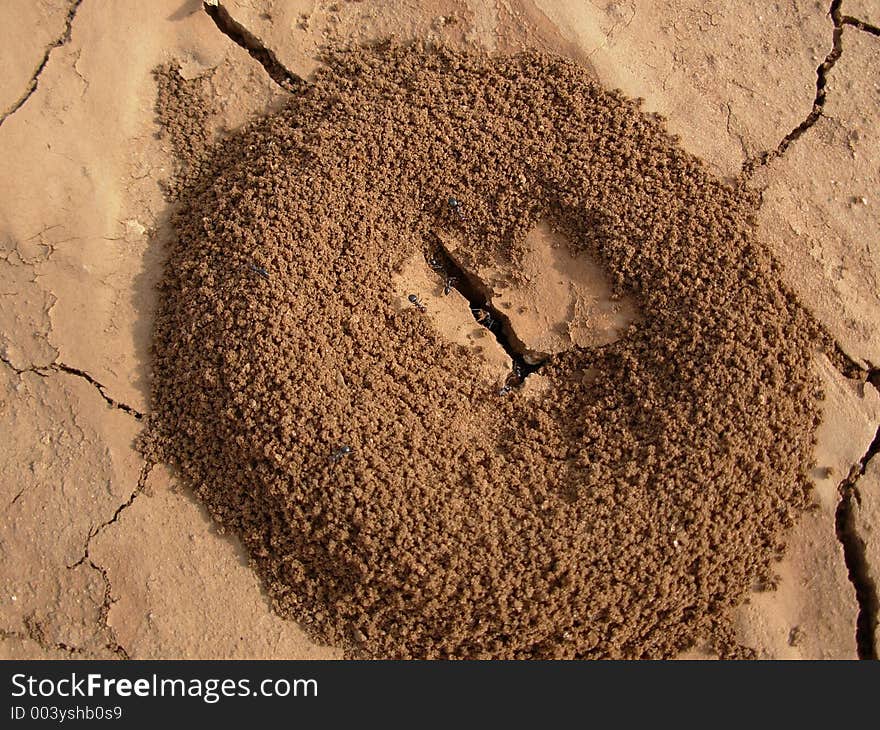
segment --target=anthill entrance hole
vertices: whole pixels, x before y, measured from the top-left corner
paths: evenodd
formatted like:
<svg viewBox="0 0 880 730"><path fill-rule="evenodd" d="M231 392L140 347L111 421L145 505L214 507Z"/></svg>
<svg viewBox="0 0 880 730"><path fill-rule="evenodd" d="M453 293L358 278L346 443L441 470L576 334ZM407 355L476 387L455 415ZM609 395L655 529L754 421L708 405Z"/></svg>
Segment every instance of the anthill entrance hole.
<svg viewBox="0 0 880 730"><path fill-rule="evenodd" d="M528 376L538 370L547 361L546 357L536 358L516 335L507 316L491 303L491 290L476 276L465 270L452 256L438 238L425 255L428 264L444 281L444 294L449 294L453 289L459 292L467 301L475 321L491 333L512 361L511 371L502 389L504 393L522 386Z"/></svg>

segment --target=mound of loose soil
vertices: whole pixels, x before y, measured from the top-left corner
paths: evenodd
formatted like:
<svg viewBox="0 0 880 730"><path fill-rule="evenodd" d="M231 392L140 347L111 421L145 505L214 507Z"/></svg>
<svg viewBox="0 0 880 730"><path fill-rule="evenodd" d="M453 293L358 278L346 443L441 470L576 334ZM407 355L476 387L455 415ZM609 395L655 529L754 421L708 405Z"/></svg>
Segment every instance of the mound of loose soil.
<svg viewBox="0 0 880 730"><path fill-rule="evenodd" d="M807 479L819 392L808 370L816 329L779 283L773 263L753 234L754 200L717 180L632 101L602 88L574 63L535 53L500 58L389 45L334 54L318 78L277 112L212 148L181 193L156 327L152 441L155 457L175 463L217 520L242 538L280 611L354 653L382 657L667 657L701 638L734 653L727 612L754 586L767 583L786 529L807 504ZM477 353L445 341L425 313L394 291L395 272L446 233L464 241L464 262L491 262L516 277L526 235L541 220L553 226L604 266L616 293L636 301L642 316L616 343L558 354L531 377L545 380L537 395L488 380Z"/></svg>

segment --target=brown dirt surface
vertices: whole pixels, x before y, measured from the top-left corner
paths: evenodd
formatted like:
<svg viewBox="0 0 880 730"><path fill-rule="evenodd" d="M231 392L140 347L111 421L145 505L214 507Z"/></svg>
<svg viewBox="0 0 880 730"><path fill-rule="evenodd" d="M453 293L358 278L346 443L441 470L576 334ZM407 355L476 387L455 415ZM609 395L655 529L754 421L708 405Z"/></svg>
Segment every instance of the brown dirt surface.
<svg viewBox="0 0 880 730"><path fill-rule="evenodd" d="M720 182L664 132L661 122L616 92L606 91L570 61L537 53L496 57L386 45L330 55L311 88L293 97L281 111L212 149L181 196L157 316L151 457L174 463L220 523L241 535L279 608L328 642L380 657L665 657L707 638L725 655L737 652L728 613L754 585L771 581L770 561L782 551L784 532L806 506L819 388L808 368L819 330L780 285L771 259L754 235L755 196ZM456 258L468 272L480 261L495 261L517 278L528 234L541 220L565 232L574 253L586 251L607 269L614 295L636 300L642 317L611 345L571 348L541 366L542 395L530 399L485 378L473 352L447 343L421 310L396 294L392 274L420 251L429 259L439 239L457 237ZM432 299L414 291L427 312Z"/></svg>
<svg viewBox="0 0 880 730"><path fill-rule="evenodd" d="M8 435L0 449L0 658L299 658L412 654L666 656L695 639L678 657L871 658L878 654L877 439L880 410L878 204L877 1L799 0L776 4L670 0L341 0L224 0L209 14L200 0L104 3L99 0L11 0L0 5L0 155L0 431ZM161 304L156 286L183 284L212 274L215 282L191 294L194 316L212 292L228 297L247 326L214 350L245 358L216 371L233 374L188 411L207 369L207 337L224 324L219 314L204 335L183 332L174 345L194 354L181 403L154 414L153 340L181 292ZM439 99L424 100L388 68L388 125L369 75L348 87L346 62L325 71L326 50L391 38L463 53L465 78L435 70ZM192 465L261 469L260 476L196 482L143 457L143 426L182 417L193 428L232 428L226 408L243 413L241 437L212 452L182 455ZM582 98L547 96L540 71L508 74L501 86L481 88L500 71L483 54L523 52L555 56ZM228 222L209 238L175 216L216 194ZM521 125L479 105L474 112L485 126L457 134L471 101L492 99L521 112ZM401 116L401 93L428 109L450 109L451 123ZM348 109L327 121L325 105L363 98L365 129L352 128ZM625 151L633 158L608 178L608 196L570 182L602 176ZM643 180L638 165L659 159L683 174L674 180ZM160 435L167 450L212 443L210 433ZM636 231L643 214L602 217L641 204L650 222L671 204L677 215ZM731 285L750 260L759 298ZM245 169L292 200L240 185ZM197 255L223 243L248 269L227 269L228 257ZM164 275L169 252L203 268ZM681 230L664 260L652 231ZM310 157L302 179L277 145ZM254 229L258 204L287 216ZM768 514L756 540L740 548L763 509ZM277 234L290 221L308 230L297 239ZM620 148L594 152L599 129ZM381 599L397 593L414 602L412 611ZM492 331L477 323L473 308L493 315ZM725 424L736 430L729 442L711 438ZM451 559L477 584L459 585ZM558 116L539 135L526 124ZM398 156L380 164L369 156L385 149ZM186 259L177 231L197 245ZM705 200L686 221L680 205ZM646 252L632 257L617 232ZM692 223L706 228L688 251ZM744 347L745 332L772 329ZM216 418L202 415L229 393ZM311 284L293 277L324 268ZM302 328L266 331L286 319ZM768 370L793 380L754 379ZM743 326L741 312L766 312ZM453 130L442 146L430 135Z"/></svg>

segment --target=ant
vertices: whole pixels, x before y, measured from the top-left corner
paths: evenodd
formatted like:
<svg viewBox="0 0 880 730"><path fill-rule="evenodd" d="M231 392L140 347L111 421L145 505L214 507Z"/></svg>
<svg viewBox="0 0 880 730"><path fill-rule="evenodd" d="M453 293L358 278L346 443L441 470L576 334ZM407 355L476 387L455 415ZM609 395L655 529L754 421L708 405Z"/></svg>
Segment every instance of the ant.
<svg viewBox="0 0 880 730"><path fill-rule="evenodd" d="M522 367L519 363L514 363L512 369L509 379L513 384L517 385L521 384L524 380L524 375Z"/></svg>
<svg viewBox="0 0 880 730"><path fill-rule="evenodd" d="M442 276L444 281L443 294L444 296L448 295L455 286L457 279L455 276L451 276L447 271L446 267L442 261L438 260L437 255L428 257L427 261L430 268Z"/></svg>
<svg viewBox="0 0 880 730"><path fill-rule="evenodd" d="M519 363L514 363L511 373L508 374L504 385L499 392L500 395L505 395L510 392L516 387L518 387L524 383L524 376L522 368Z"/></svg>
<svg viewBox="0 0 880 730"><path fill-rule="evenodd" d="M333 463L337 463L343 459L346 456L352 453L353 449L347 445L343 445L332 453L329 460Z"/></svg>
<svg viewBox="0 0 880 730"><path fill-rule="evenodd" d="M471 311L477 323L489 329L495 324L491 314L487 311L480 308L471 308Z"/></svg>
<svg viewBox="0 0 880 730"><path fill-rule="evenodd" d="M444 287L443 292L444 296L448 295L451 291L457 281L456 277L446 274L444 277Z"/></svg>
<svg viewBox="0 0 880 730"><path fill-rule="evenodd" d="M264 268L260 266L251 263L248 265L251 270L255 272L260 276L268 280L269 279L269 275L268 271Z"/></svg>
<svg viewBox="0 0 880 730"><path fill-rule="evenodd" d="M504 381L504 386L498 392L499 395L506 395L515 388L517 388L525 382L526 377L522 367L519 362L515 362L511 370Z"/></svg>
<svg viewBox="0 0 880 730"><path fill-rule="evenodd" d="M419 297L415 294L409 294L408 299L419 311L423 313L427 311L426 306L420 301Z"/></svg>
<svg viewBox="0 0 880 730"><path fill-rule="evenodd" d="M457 216L461 222L466 221L461 208L461 202L453 196L448 199L448 204L450 208Z"/></svg>

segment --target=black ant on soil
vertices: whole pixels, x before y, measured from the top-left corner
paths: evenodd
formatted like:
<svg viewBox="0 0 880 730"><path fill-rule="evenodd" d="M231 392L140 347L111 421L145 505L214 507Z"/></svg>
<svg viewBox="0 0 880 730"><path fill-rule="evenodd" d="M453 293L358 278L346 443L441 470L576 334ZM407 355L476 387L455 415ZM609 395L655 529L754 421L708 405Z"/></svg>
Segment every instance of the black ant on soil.
<svg viewBox="0 0 880 730"><path fill-rule="evenodd" d="M444 287L443 292L444 296L448 295L454 287L457 281L457 277L446 275L444 277Z"/></svg>
<svg viewBox="0 0 880 730"><path fill-rule="evenodd" d="M461 202L453 196L448 199L448 204L450 208L457 216L461 222L465 222L465 218L462 209Z"/></svg>
<svg viewBox="0 0 880 730"><path fill-rule="evenodd" d="M491 314L486 310L479 308L470 308L476 322L490 330L494 324L494 321Z"/></svg>
<svg viewBox="0 0 880 730"><path fill-rule="evenodd" d="M525 378L522 368L519 363L514 363L513 366L512 371L507 377L504 385L499 392L500 395L505 395L510 392L516 387L518 387L523 384Z"/></svg>
<svg viewBox="0 0 880 730"><path fill-rule="evenodd" d="M438 260L436 256L432 256L427 259L428 264L432 270L443 276L444 283L443 292L444 296L448 295L455 286L458 277L452 276L448 273L444 264Z"/></svg>
<svg viewBox="0 0 880 730"><path fill-rule="evenodd" d="M515 362L512 369L505 380L502 388L498 392L499 395L506 395L515 388L517 388L525 382L526 377L521 365L517 362Z"/></svg>

